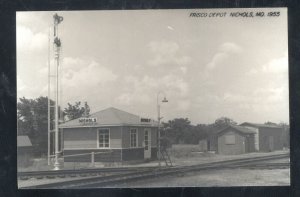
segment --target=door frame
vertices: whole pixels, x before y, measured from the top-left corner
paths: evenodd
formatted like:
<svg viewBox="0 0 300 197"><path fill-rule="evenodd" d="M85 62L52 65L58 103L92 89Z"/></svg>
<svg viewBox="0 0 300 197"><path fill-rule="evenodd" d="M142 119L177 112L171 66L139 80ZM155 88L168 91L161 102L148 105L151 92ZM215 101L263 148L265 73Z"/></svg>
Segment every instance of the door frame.
<svg viewBox="0 0 300 197"><path fill-rule="evenodd" d="M268 139L269 151L274 151L274 135L273 137L272 135L268 137Z"/></svg>
<svg viewBox="0 0 300 197"><path fill-rule="evenodd" d="M149 128L145 128L144 131L144 139L143 143L144 147L144 159L150 159L151 157L151 129ZM147 147L146 145L146 141L145 136L146 138L146 132L147 134Z"/></svg>

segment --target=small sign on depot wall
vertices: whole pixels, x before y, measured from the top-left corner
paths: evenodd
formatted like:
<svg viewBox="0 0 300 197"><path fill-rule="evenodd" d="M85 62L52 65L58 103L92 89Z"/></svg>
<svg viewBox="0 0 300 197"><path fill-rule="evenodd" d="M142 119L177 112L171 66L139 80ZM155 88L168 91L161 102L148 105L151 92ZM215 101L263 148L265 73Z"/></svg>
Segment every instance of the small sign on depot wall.
<svg viewBox="0 0 300 197"><path fill-rule="evenodd" d="M151 119L147 118L141 118L141 120L139 121L146 123L152 122L151 121Z"/></svg>

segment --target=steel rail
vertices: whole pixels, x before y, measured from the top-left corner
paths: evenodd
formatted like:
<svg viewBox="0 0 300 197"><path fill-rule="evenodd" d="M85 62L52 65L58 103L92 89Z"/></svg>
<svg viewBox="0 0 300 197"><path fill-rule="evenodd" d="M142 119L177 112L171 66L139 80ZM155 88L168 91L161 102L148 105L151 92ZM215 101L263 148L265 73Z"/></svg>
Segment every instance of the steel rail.
<svg viewBox="0 0 300 197"><path fill-rule="evenodd" d="M195 165L187 166L181 166L166 168L161 168L143 169L137 168L136 167L137 171L120 174L116 174L105 176L88 178L77 180L73 180L69 181L46 184L27 187L25 188L86 188L103 187L110 186L126 182L137 180L152 178L163 176L172 175L180 173L184 173L194 171L212 170L228 168L229 167L236 167L254 164L258 162L265 161L287 158L290 154L277 154L279 155L265 156L255 157L249 158L235 159L223 161L207 163Z"/></svg>
<svg viewBox="0 0 300 197"><path fill-rule="evenodd" d="M30 177L30 178L35 177L40 177L53 176L72 175L76 175L93 173L97 173L116 172L127 172L140 170L156 168L156 166L154 167L119 167L113 167L107 168L108 167L102 168L94 168L86 169L66 170L55 170L43 171L35 171L19 172L17 173L19 178Z"/></svg>
<svg viewBox="0 0 300 197"><path fill-rule="evenodd" d="M237 168L248 169L273 169L284 168L288 168L290 167L290 163L288 162L284 163L257 163L243 164L230 166L229 168L235 168L239 167Z"/></svg>

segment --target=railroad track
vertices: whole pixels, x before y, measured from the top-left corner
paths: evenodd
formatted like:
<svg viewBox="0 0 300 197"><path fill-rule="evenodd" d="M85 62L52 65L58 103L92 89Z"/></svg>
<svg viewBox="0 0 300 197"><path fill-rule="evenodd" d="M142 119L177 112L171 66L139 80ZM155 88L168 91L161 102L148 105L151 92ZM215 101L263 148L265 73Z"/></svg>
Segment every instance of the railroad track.
<svg viewBox="0 0 300 197"><path fill-rule="evenodd" d="M139 170L149 170L157 167L137 167L139 168L131 167L122 167L118 168L114 167L116 168L97 168L87 169L67 170L60 170L36 171L18 172L18 178L21 180L26 180L32 178L40 179L47 178L53 179L54 178L76 177L81 176L81 177L92 176L103 175L107 174L131 172L135 172Z"/></svg>
<svg viewBox="0 0 300 197"><path fill-rule="evenodd" d="M73 180L69 181L52 183L46 184L27 187L22 187L25 188L31 189L48 188L69 188L84 188L107 187L111 187L118 184L126 182L141 180L170 175L180 174L195 171L214 170L228 168L236 168L243 167L241 168L249 167L257 165L264 165L259 162L262 162L290 157L289 154L277 154L279 155L265 156L246 158L229 160L209 163L187 166L180 166L165 168L135 168L135 171L126 171L125 168L121 175L117 173L113 174L110 174L106 176L102 176L90 177L78 180ZM275 167L276 164L269 163L264 166L269 165ZM92 170L97 170L96 168Z"/></svg>
<svg viewBox="0 0 300 197"><path fill-rule="evenodd" d="M232 169L234 168L251 169L283 169L290 168L290 163L252 163L254 164L251 163L251 164L240 165L234 166L235 165L228 167Z"/></svg>

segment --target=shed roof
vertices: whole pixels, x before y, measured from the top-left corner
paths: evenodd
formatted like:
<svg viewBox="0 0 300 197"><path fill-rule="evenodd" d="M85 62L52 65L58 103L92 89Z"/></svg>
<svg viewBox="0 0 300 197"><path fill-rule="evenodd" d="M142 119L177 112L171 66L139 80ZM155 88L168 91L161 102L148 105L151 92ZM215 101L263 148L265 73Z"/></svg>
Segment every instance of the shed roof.
<svg viewBox="0 0 300 197"><path fill-rule="evenodd" d="M20 147L28 147L32 146L32 144L28 136L17 136L17 146Z"/></svg>
<svg viewBox="0 0 300 197"><path fill-rule="evenodd" d="M60 128L67 128L86 127L91 127L108 126L112 126L131 125L135 125L140 126L144 125L151 126L157 126L157 122L153 120L149 119L149 122L142 122L140 117L136 115L111 107L94 113L89 116L88 118L96 118L96 122L89 124L84 124L79 121L80 118L75 119L71 120L59 125Z"/></svg>
<svg viewBox="0 0 300 197"><path fill-rule="evenodd" d="M255 131L253 131L245 127L241 126L234 125L231 125L227 126L228 127L222 129L218 131L218 135L219 135L225 131L231 128L232 129L239 132L243 134L255 134Z"/></svg>
<svg viewBox="0 0 300 197"><path fill-rule="evenodd" d="M245 123L240 124L240 126L251 126L257 128L263 127L270 128L283 128L281 126L275 125L269 125L265 124L255 123L243 122Z"/></svg>

